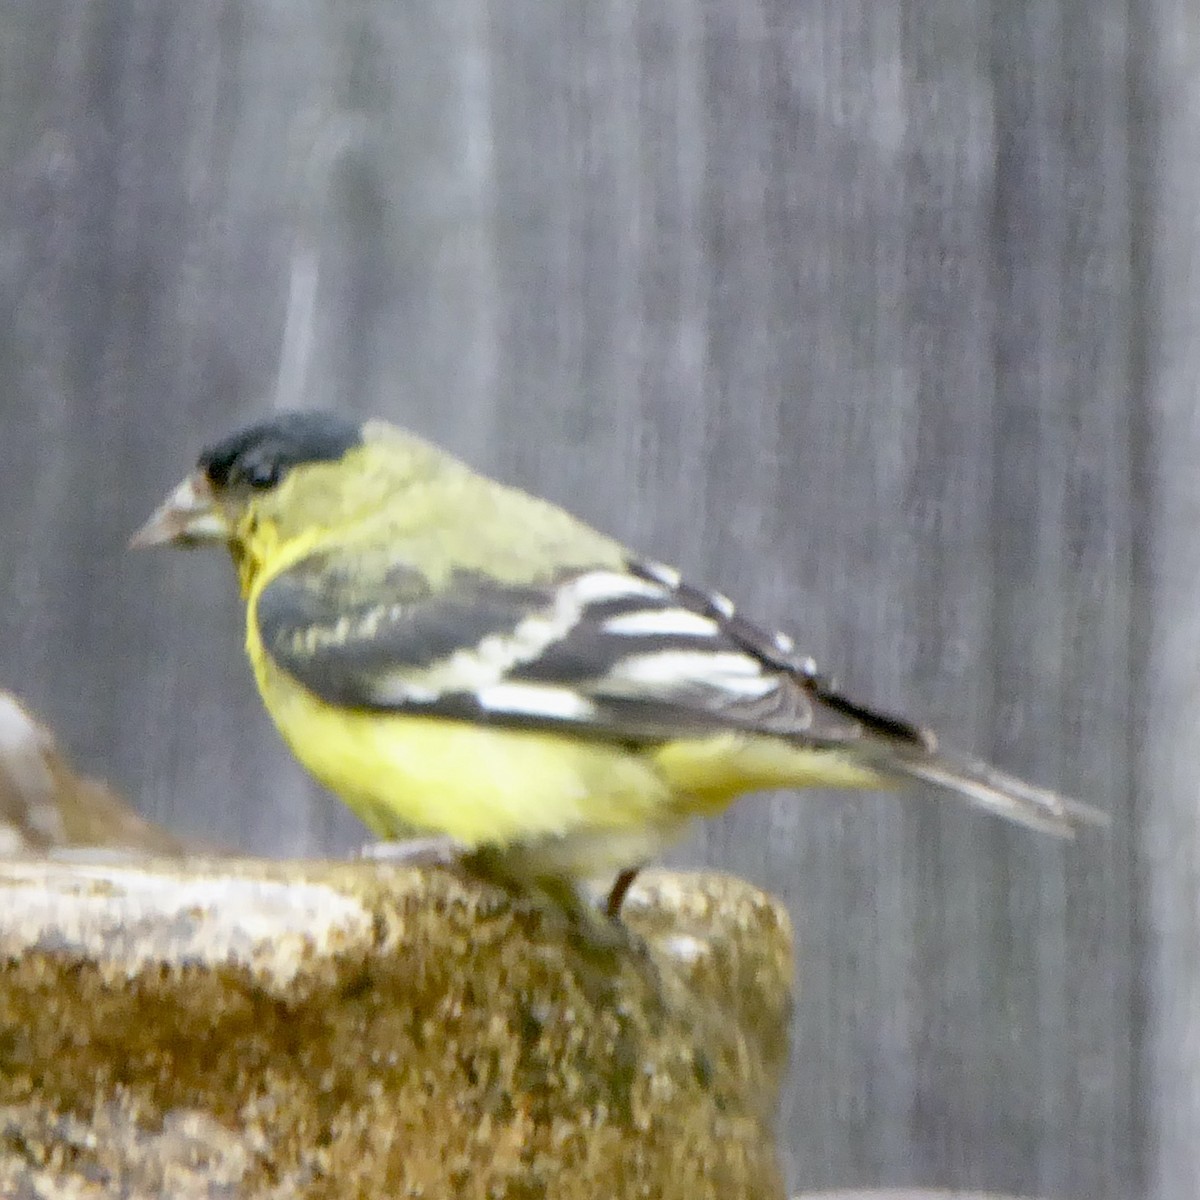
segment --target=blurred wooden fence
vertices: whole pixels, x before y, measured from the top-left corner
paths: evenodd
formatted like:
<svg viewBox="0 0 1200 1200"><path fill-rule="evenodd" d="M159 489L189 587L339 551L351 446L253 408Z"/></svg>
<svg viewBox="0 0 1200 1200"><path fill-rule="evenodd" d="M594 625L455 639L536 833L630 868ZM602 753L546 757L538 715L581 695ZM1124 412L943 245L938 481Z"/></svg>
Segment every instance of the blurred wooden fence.
<svg viewBox="0 0 1200 1200"><path fill-rule="evenodd" d="M745 803L679 854L743 874L787 897L797 924L801 965L793 1079L782 1121L791 1178L800 1187L930 1184L1087 1199L1194 1198L1200 1159L1200 830L1196 751L1200 688L1200 412L1196 404L1200 163L1200 24L1189 0L900 0L634 0L438 4L0 0L0 679L47 716L76 758L176 829L271 854L346 848L361 836L350 818L300 776L259 711L240 653L237 605L225 565L210 558L125 557L123 540L207 438L271 403L288 303L314 312L302 400L388 415L445 442L483 467L562 502L786 628L864 697L926 717L957 741L1111 810L1114 830L1061 847L925 798L776 797Z"/></svg>

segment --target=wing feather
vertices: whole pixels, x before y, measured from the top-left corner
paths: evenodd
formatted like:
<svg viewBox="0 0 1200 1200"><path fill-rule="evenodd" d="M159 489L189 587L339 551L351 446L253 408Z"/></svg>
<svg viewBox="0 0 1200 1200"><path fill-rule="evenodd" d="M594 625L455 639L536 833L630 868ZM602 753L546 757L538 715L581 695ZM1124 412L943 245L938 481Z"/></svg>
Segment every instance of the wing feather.
<svg viewBox="0 0 1200 1200"><path fill-rule="evenodd" d="M369 578L348 575L329 555L313 555L272 579L257 600L256 616L264 649L276 665L328 703L363 709L403 711L532 728L560 729L640 745L728 730L775 734L827 745L857 741L865 730L858 713L842 713L821 701L815 676L781 636L767 633L738 616L728 600L682 584L660 569L631 563L627 572L604 568L572 571L548 582L515 586L463 571L435 589L417 572L397 563Z"/></svg>

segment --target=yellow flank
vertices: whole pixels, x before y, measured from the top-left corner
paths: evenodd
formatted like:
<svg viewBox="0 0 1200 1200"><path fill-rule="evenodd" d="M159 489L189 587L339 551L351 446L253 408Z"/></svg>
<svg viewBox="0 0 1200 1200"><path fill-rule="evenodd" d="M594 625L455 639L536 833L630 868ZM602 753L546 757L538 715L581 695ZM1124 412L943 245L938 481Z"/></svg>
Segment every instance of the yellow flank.
<svg viewBox="0 0 1200 1200"><path fill-rule="evenodd" d="M793 745L779 738L729 732L700 739L675 740L645 753L686 815L710 814L727 806L735 797L750 791L811 787L868 789L891 786L894 782L840 752Z"/></svg>
<svg viewBox="0 0 1200 1200"><path fill-rule="evenodd" d="M248 627L247 650L263 700L282 735L301 763L328 788L342 798L378 837L401 838L416 833L444 833L468 845L503 845L565 835L580 830L634 830L675 820L668 784L650 759L615 746L553 734L495 728L463 722L334 707L312 695L275 666L264 652L252 622Z"/></svg>

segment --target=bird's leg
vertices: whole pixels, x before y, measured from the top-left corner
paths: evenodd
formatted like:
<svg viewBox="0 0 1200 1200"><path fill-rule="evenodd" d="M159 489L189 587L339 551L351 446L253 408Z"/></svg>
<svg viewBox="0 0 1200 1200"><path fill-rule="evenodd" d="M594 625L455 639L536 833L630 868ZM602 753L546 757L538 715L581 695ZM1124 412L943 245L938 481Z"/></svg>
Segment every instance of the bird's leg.
<svg viewBox="0 0 1200 1200"><path fill-rule="evenodd" d="M446 835L436 835L428 837L378 841L363 846L359 852L359 857L405 867L448 867L460 865L469 849L456 840Z"/></svg>
<svg viewBox="0 0 1200 1200"><path fill-rule="evenodd" d="M640 940L620 922L599 911L568 877L540 872L518 854L489 847L479 847L464 855L460 861L465 870L518 898L530 898L556 913L565 921L571 942L587 957L611 962L618 953L645 954Z"/></svg>
<svg viewBox="0 0 1200 1200"><path fill-rule="evenodd" d="M568 943L573 949L579 980L597 1005L605 1005L615 1002L623 967L630 967L650 982L656 990L661 986L656 965L644 940L621 921L600 910L578 890L572 881L559 876L540 876L533 883L533 888L566 918Z"/></svg>
<svg viewBox="0 0 1200 1200"><path fill-rule="evenodd" d="M516 897L533 897L564 917L572 940L588 957L609 958L622 951L644 957L645 947L620 919L620 908L640 868L622 869L609 892L602 911L598 911L569 878L534 871L517 856L489 847L469 847L445 834L419 838L385 840L367 844L358 852L361 858L412 868L457 868Z"/></svg>
<svg viewBox="0 0 1200 1200"><path fill-rule="evenodd" d="M640 867L633 867L622 870L617 876L606 898L604 910L608 918L613 921L619 920L621 908L629 890L639 873Z"/></svg>
<svg viewBox="0 0 1200 1200"><path fill-rule="evenodd" d="M628 946L631 937L620 923L609 919L606 913L600 913L570 880L555 876L542 876L533 881L536 891L550 902L553 907L565 916L573 940L585 951L609 955Z"/></svg>

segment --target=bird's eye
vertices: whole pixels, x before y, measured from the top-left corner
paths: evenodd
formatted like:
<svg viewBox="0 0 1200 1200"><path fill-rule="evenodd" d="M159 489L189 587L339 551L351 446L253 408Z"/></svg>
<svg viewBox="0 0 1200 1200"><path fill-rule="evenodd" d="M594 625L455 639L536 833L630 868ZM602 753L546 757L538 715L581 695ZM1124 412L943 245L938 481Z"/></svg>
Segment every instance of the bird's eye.
<svg viewBox="0 0 1200 1200"><path fill-rule="evenodd" d="M257 490L265 490L277 485L282 475L282 467L278 462L268 461L260 461L248 464L244 470L243 477L248 485Z"/></svg>

